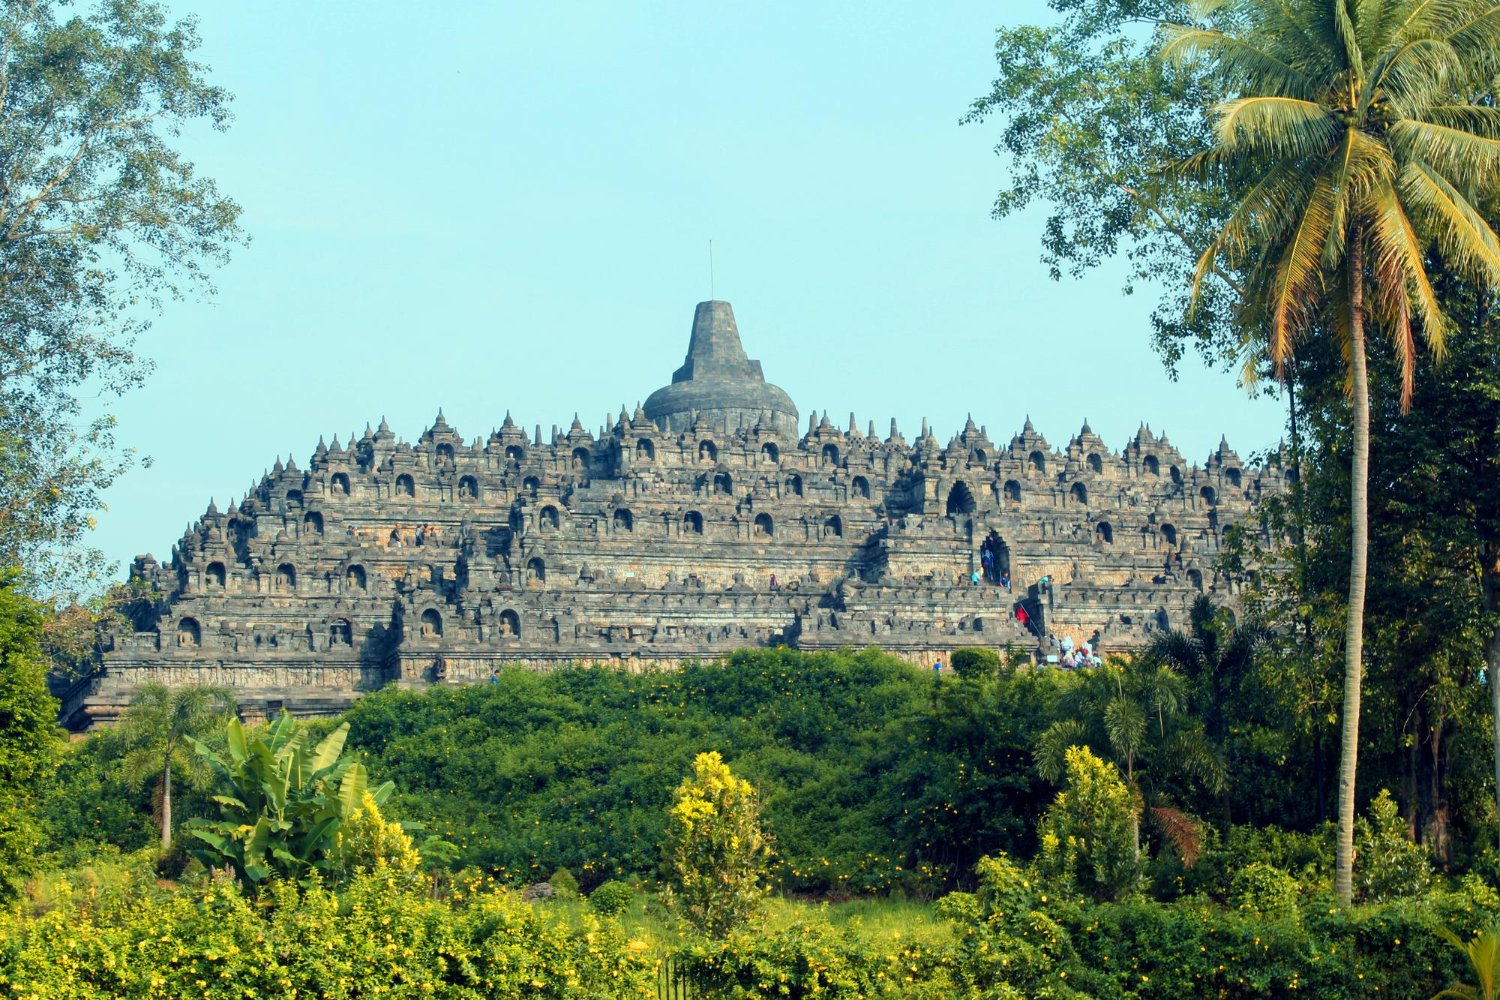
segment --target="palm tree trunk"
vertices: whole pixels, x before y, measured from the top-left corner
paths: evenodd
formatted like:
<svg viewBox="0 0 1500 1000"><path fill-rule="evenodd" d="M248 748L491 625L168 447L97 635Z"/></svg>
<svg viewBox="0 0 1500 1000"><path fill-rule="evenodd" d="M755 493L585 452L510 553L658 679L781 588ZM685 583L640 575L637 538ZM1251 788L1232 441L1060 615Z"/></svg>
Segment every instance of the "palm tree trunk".
<svg viewBox="0 0 1500 1000"><path fill-rule="evenodd" d="M163 853L170 849L172 837L171 778L171 772L170 759L168 759L165 766L162 779L163 784L162 793L161 822L161 846Z"/></svg>
<svg viewBox="0 0 1500 1000"><path fill-rule="evenodd" d="M1353 838L1356 803L1356 783L1362 680L1362 634L1367 576L1368 534L1368 488L1370 404L1364 325L1364 290L1362 228L1357 222L1350 226L1347 263L1350 355L1352 382L1353 438L1350 491L1351 540L1349 586L1345 641L1345 676L1338 790L1338 820L1335 879L1335 895L1344 906L1352 901Z"/></svg>

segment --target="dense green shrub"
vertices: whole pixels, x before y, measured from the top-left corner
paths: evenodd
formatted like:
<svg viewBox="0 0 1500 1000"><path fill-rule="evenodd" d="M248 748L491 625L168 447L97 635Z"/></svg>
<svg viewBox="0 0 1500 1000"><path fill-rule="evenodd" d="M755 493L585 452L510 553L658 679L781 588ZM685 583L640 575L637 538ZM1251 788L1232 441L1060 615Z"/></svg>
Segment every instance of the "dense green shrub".
<svg viewBox="0 0 1500 1000"><path fill-rule="evenodd" d="M580 894L579 885L575 877L565 868L560 868L551 875L547 881L552 886L557 898L566 899L577 899Z"/></svg>
<svg viewBox="0 0 1500 1000"><path fill-rule="evenodd" d="M1432 872L1426 849L1408 839L1406 825L1400 814L1398 805L1387 790L1382 789L1370 805L1368 815L1357 820L1355 833L1356 841L1355 888L1361 900L1380 901L1421 895L1432 882Z"/></svg>
<svg viewBox="0 0 1500 1000"><path fill-rule="evenodd" d="M995 850L1028 855L1035 847L1035 821L1052 794L1031 768L1030 742L1047 723L1058 688L1074 681L1060 672L1023 671L988 682L936 683L930 673L877 650L806 653L780 649L739 651L718 662L658 673L577 668L541 674L519 668L500 671L499 683L418 693L386 690L360 700L348 714L351 747L361 752L373 776L396 781L396 814L423 818L431 831L457 844L460 861L519 882L537 882L559 867L569 868L585 891L609 878L654 876L672 791L699 752L718 748L760 792L765 827L775 836L780 860L772 873L782 887L797 892L876 893L898 888L916 892L970 878L976 859Z"/></svg>
<svg viewBox="0 0 1500 1000"><path fill-rule="evenodd" d="M626 884L616 880L609 880L597 886L589 896L588 901L591 907L601 914L607 916L617 916L627 910L636 893Z"/></svg>
<svg viewBox="0 0 1500 1000"><path fill-rule="evenodd" d="M736 934L720 941L700 941L678 956L678 968L704 995L729 1000L758 1000L769 997L825 997L831 1000L865 1000L870 997L909 1000L951 1000L955 995L950 974L951 958L946 951L917 943L880 947L850 928L835 928L825 920L811 920L769 933Z"/></svg>
<svg viewBox="0 0 1500 1000"><path fill-rule="evenodd" d="M1229 891L1230 903L1239 908L1272 920L1297 920L1300 916L1298 908L1299 886L1294 878L1277 868L1258 862L1247 865L1234 874Z"/></svg>
<svg viewBox="0 0 1500 1000"><path fill-rule="evenodd" d="M37 787L53 766L61 746L56 721L57 701L49 694L39 640L42 618L41 607L19 591L19 575L0 566L0 901L14 894L22 878L33 868L42 832L30 806Z"/></svg>
<svg viewBox="0 0 1500 1000"><path fill-rule="evenodd" d="M342 893L280 881L256 906L231 882L221 880L176 892L156 888L146 872L119 885L65 885L41 915L0 914L0 995L82 998L165 997L223 998L312 996L339 999L382 994L466 998L633 998L654 996L654 966L641 949L629 946L618 930L583 914L575 925L502 891L477 895L458 907L431 900L379 872L358 876Z"/></svg>

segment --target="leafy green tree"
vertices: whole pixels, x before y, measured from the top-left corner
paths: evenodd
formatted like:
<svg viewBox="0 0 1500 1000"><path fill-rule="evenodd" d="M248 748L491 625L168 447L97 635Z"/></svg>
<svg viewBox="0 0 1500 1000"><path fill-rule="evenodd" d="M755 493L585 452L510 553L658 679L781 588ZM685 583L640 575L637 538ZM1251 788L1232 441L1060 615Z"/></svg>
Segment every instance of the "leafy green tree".
<svg viewBox="0 0 1500 1000"><path fill-rule="evenodd" d="M80 428L80 393L119 393L138 385L149 368L132 349L164 299L211 291L208 268L223 261L242 239L237 207L176 150L181 130L203 123L222 130L229 120L227 92L206 82L207 69L193 57L199 41L192 19L170 24L161 6L151 2L100 2L90 13L73 13L58 0L7 0L0 8L0 88L5 112L0 134L0 352L0 563L24 565L32 578L54 585L98 571L98 560L49 558L87 532L102 491L131 461L116 448L108 415Z"/></svg>
<svg viewBox="0 0 1500 1000"><path fill-rule="evenodd" d="M219 730L234 710L234 700L228 689L197 685L173 688L157 683L143 684L129 707L123 713L114 736L120 747L119 767L128 786L136 789L149 782L155 785L155 800L162 851L169 849L173 834L173 774L200 788L211 776L191 748L192 740L204 738Z"/></svg>
<svg viewBox="0 0 1500 1000"><path fill-rule="evenodd" d="M52 768L60 749L56 719L58 704L48 691L44 663L39 644L42 616L41 607L18 590L19 576L13 572L0 572L0 898L10 897L29 868L41 835L31 809L37 787Z"/></svg>
<svg viewBox="0 0 1500 1000"><path fill-rule="evenodd" d="M1140 884L1141 866L1136 841L1141 807L1139 797L1125 784L1116 768L1092 754L1086 747L1072 746L1065 751L1065 784L1040 824L1041 849L1037 861L1039 870L1095 900L1119 899L1135 891Z"/></svg>
<svg viewBox="0 0 1500 1000"><path fill-rule="evenodd" d="M759 806L754 788L745 780L734 775L717 751L697 755L692 773L677 789L670 812L665 854L668 882L663 899L694 928L713 937L724 937L757 910L767 891L765 876L773 848L759 824Z"/></svg>
<svg viewBox="0 0 1500 1000"><path fill-rule="evenodd" d="M273 878L305 879L316 872L331 882L351 877L360 857L378 858L381 851L405 857L411 850L410 841L390 843L393 832L379 816L377 808L389 798L393 785L389 781L371 790L364 765L343 754L349 726L344 722L314 747L293 718L285 713L263 730L247 732L237 718L227 722L227 749L223 754L195 739L189 740L216 779L220 820L196 819L184 830L195 843L189 852L207 867L230 867L244 886L251 889ZM362 831L356 822L363 810L368 818ZM416 863L402 866L416 871Z"/></svg>
<svg viewBox="0 0 1500 1000"><path fill-rule="evenodd" d="M1335 889L1341 901L1352 897L1353 844L1367 574L1370 392L1366 323L1390 337L1400 361L1402 402L1411 400L1420 339L1441 353L1449 322L1433 286L1428 249L1435 246L1443 270L1492 286L1500 285L1500 244L1473 197L1493 185L1500 162L1500 116L1471 100L1488 83L1500 46L1500 20L1485 0L1436 4L1422 0L1245 0L1230 7L1233 22L1225 29L1202 24L1174 28L1165 53L1184 62L1204 57L1232 97L1219 104L1216 143L1186 164L1209 190L1230 190L1235 208L1198 264L1202 276L1222 260L1246 269L1241 329L1263 327L1267 354L1280 374L1305 336L1332 337L1347 353L1352 397L1351 530Z"/></svg>
<svg viewBox="0 0 1500 1000"><path fill-rule="evenodd" d="M1034 753L1037 770L1047 780L1057 782L1065 778L1072 748L1083 747L1114 763L1130 792L1150 804L1153 821L1189 865L1198 852L1194 825L1170 804L1176 782L1196 782L1215 795L1221 791L1225 780L1224 765L1204 736L1201 722L1189 713L1188 684L1172 667L1145 657L1113 658L1103 666L1084 672L1080 685L1060 698L1056 720L1038 738ZM1133 814L1131 841L1140 850L1139 812Z"/></svg>

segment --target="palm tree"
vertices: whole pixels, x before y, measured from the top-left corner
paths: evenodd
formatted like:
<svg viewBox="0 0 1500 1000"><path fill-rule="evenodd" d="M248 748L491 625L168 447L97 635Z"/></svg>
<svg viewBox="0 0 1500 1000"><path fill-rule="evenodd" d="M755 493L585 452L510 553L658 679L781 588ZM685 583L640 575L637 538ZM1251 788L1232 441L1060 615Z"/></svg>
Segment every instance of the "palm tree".
<svg viewBox="0 0 1500 1000"><path fill-rule="evenodd" d="M139 788L149 781L155 781L162 850L168 850L172 837L172 783L174 770L196 785L207 781L209 773L188 742L189 738L204 739L222 730L227 717L234 712L234 699L229 691L222 688L197 685L175 688L156 683L143 684L130 706L123 712L115 736L122 743L121 772L129 787Z"/></svg>
<svg viewBox="0 0 1500 1000"><path fill-rule="evenodd" d="M1038 772L1046 781L1059 782L1066 771L1066 750L1076 746L1088 747L1097 757L1114 762L1126 784L1143 803L1151 804L1151 815L1189 863L1196 847L1189 841L1191 824L1180 812L1166 805L1162 787L1182 776L1199 782L1210 791L1218 794L1225 781L1224 768L1204 738L1201 724L1188 713L1188 692L1183 677L1170 667L1138 656L1130 660L1112 659L1103 666L1083 672L1079 685L1065 694L1058 705L1059 720L1042 732L1032 753ZM1140 843L1139 813L1132 819L1132 836L1138 852Z"/></svg>
<svg viewBox="0 0 1500 1000"><path fill-rule="evenodd" d="M1409 403L1419 339L1440 356L1447 325L1428 268L1440 268L1489 288L1500 284L1500 242L1479 209L1500 173L1500 111L1477 103L1500 68L1500 7L1490 0L1205 0L1198 9L1227 27L1177 26L1169 30L1164 54L1175 59L1203 58L1235 97L1218 105L1216 145L1181 167L1201 184L1230 194L1234 208L1199 264L1196 284L1224 263L1246 274L1240 329L1262 331L1268 356L1281 377L1301 337L1333 337L1347 358L1352 402L1351 529L1335 888L1345 903L1352 897L1352 860L1367 553L1370 390L1367 368L1367 323L1390 339L1402 369L1401 403Z"/></svg>
<svg viewBox="0 0 1500 1000"><path fill-rule="evenodd" d="M1462 984L1450 987L1436 994L1431 1000L1500 1000L1500 927L1495 927L1475 936L1471 941L1466 942L1445 927L1437 929L1440 935L1464 954L1477 981L1477 985Z"/></svg>
<svg viewBox="0 0 1500 1000"><path fill-rule="evenodd" d="M1205 736L1218 759L1225 760L1230 734L1230 719L1241 707L1249 692L1256 657L1264 637L1264 631L1256 625L1237 627L1227 609L1216 608L1207 596L1200 595L1190 610L1188 629L1161 633L1142 653L1145 661L1170 666L1186 680L1188 711L1202 722ZM1220 794L1221 820L1226 831L1231 821L1227 781Z"/></svg>

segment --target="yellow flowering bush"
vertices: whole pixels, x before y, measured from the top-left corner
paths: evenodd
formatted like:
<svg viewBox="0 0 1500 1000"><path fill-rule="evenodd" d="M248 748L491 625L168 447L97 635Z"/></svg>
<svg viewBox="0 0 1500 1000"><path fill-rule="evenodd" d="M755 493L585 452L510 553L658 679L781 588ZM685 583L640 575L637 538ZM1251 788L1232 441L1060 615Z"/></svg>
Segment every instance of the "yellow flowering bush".
<svg viewBox="0 0 1500 1000"><path fill-rule="evenodd" d="M748 782L735 776L716 751L697 755L692 775L677 788L668 817L666 860L669 879L662 898L696 929L712 936L722 936L744 921L766 895L764 876L771 853L770 842L759 826L759 807L755 790Z"/></svg>
<svg viewBox="0 0 1500 1000"><path fill-rule="evenodd" d="M339 894L317 884L304 887L282 879L256 899L247 898L227 879L210 880L190 889L162 889L146 876L94 894L60 893L50 912L0 915L0 997L60 1000L118 998L347 998L392 995L455 998L620 998L654 996L655 964L649 957L627 947L621 932L585 914L571 922L525 904L508 891L485 891L459 909L411 890L384 865L357 877Z"/></svg>

